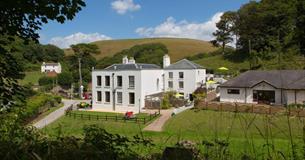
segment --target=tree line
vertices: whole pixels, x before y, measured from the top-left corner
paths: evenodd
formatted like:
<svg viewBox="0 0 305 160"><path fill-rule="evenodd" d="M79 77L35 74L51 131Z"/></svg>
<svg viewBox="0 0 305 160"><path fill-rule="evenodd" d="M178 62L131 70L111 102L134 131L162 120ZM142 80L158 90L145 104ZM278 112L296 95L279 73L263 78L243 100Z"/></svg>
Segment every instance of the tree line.
<svg viewBox="0 0 305 160"><path fill-rule="evenodd" d="M260 1L251 1L236 11L230 11L226 12L221 16L221 20L216 24L217 30L212 34L215 36L215 40L211 41L215 46L221 46L224 55L225 53L225 48L229 45L236 47L236 53L250 61L250 68L254 69L260 65L258 61L277 58L279 65L283 60L283 58L295 55L301 55L305 56L305 32L304 28L305 22L305 0L262 0ZM282 69L281 65L278 69Z"/></svg>

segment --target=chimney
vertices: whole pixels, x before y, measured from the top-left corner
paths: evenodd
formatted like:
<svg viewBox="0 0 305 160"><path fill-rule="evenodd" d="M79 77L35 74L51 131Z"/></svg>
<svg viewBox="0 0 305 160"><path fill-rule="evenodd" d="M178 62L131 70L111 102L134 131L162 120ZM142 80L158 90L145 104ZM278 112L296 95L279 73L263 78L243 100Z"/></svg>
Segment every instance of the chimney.
<svg viewBox="0 0 305 160"><path fill-rule="evenodd" d="M126 56L124 56L122 60L122 64L128 64L128 57Z"/></svg>
<svg viewBox="0 0 305 160"><path fill-rule="evenodd" d="M165 68L169 66L170 64L170 58L168 54L167 54L163 56L163 68Z"/></svg>
<svg viewBox="0 0 305 160"><path fill-rule="evenodd" d="M128 63L131 64L135 64L135 59L132 57L131 56Z"/></svg>

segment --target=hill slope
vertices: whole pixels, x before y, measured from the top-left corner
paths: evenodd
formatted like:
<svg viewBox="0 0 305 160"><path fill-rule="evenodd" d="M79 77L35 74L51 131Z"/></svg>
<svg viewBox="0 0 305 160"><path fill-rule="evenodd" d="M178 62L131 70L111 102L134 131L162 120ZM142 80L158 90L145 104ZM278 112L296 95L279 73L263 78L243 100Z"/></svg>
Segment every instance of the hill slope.
<svg viewBox="0 0 305 160"><path fill-rule="evenodd" d="M135 39L117 40L113 40L101 41L93 42L93 44L96 44L100 49L101 53L96 55L94 55L97 60L107 56L111 56L118 52L122 51L122 50L130 48L135 45L138 45L150 43L160 43L164 44L168 48L172 61L176 61L185 57L188 56L194 55L200 53L207 53L216 50L216 48L212 46L209 42L198 40L191 39L169 38L146 38L144 39ZM74 52L70 49L66 49L65 51L66 55L70 55Z"/></svg>

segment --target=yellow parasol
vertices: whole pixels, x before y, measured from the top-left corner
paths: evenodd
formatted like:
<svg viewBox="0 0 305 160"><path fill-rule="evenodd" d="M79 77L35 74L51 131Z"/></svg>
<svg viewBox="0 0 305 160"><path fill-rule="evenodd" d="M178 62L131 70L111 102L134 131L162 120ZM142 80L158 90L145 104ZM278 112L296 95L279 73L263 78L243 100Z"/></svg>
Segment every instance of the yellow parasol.
<svg viewBox="0 0 305 160"><path fill-rule="evenodd" d="M210 80L206 82L208 83L206 84L215 84L216 82L212 80Z"/></svg>
<svg viewBox="0 0 305 160"><path fill-rule="evenodd" d="M181 93L176 93L175 96L176 98L183 97L185 95L179 94Z"/></svg>
<svg viewBox="0 0 305 160"><path fill-rule="evenodd" d="M229 69L225 67L222 67L218 68L219 70L228 71Z"/></svg>

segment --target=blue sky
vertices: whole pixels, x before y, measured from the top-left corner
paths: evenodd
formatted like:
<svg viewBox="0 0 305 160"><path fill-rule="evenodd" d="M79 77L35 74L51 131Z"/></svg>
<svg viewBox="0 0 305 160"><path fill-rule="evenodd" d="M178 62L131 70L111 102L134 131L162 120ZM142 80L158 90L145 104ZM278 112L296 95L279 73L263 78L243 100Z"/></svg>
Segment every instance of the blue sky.
<svg viewBox="0 0 305 160"><path fill-rule="evenodd" d="M44 26L42 30L39 32L41 36L40 41L45 44L50 43L54 44L60 47L65 48L72 44L84 42L89 42L99 40L136 38L153 37L167 37L190 38L206 40L211 40L211 34L215 29L215 24L219 19L222 13L229 10L236 10L243 4L247 3L250 0L86 0L87 5L74 19L63 24L52 22Z"/></svg>

